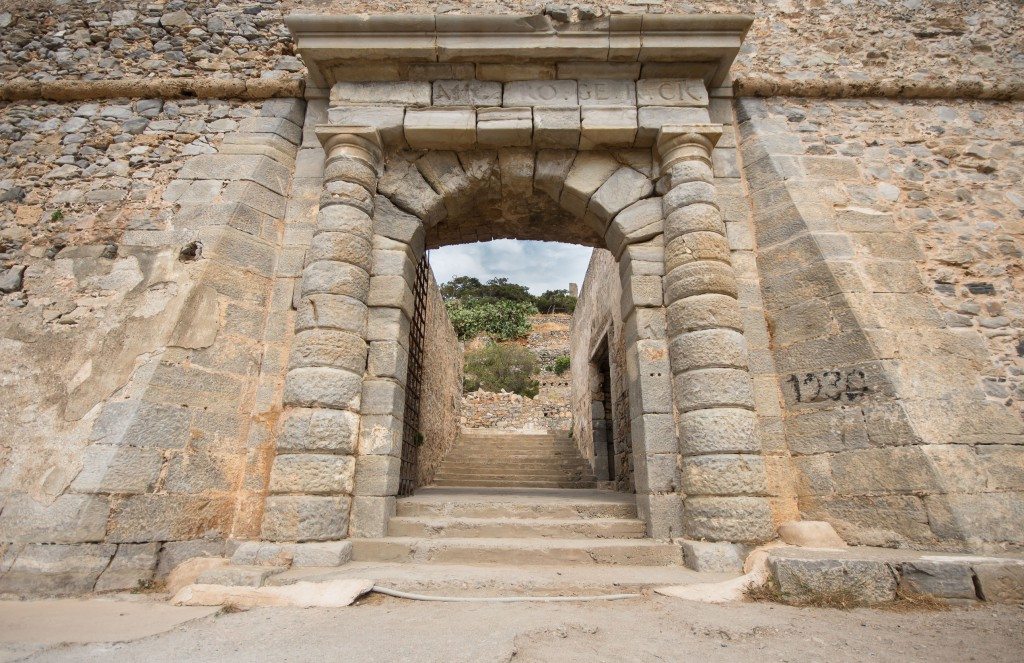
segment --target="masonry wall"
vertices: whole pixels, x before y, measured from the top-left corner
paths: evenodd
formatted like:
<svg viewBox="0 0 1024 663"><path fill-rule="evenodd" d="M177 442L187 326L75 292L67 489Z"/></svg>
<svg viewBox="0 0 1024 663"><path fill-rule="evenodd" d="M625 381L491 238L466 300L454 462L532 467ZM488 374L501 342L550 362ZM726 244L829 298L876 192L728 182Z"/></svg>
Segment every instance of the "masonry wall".
<svg viewBox="0 0 1024 663"><path fill-rule="evenodd" d="M1024 452L1019 392L1021 319L1020 295L1021 203L1015 187L1020 178L1020 104L873 101L743 100L739 103L743 170L751 195L763 298L771 332L771 349L784 399L786 444L795 468L794 484L803 518L829 520L851 543L975 550L1019 547L1024 541Z"/></svg>
<svg viewBox="0 0 1024 663"><path fill-rule="evenodd" d="M598 377L591 361L603 339L607 339L611 381L611 416L616 462L615 487L620 490L633 491L633 466L630 430L632 414L629 405L629 387L626 366L626 351L619 302L621 295L621 285L618 265L611 253L603 249L598 249L593 252L580 292L570 331L570 377L573 420L573 436L584 458L594 464L595 458L592 404Z"/></svg>
<svg viewBox="0 0 1024 663"><path fill-rule="evenodd" d="M129 587L154 573L159 555L163 572L188 555L225 551L248 458L247 441L268 316L275 302L272 280L304 102L283 100L270 102L124 100L100 103L11 103L2 107L3 198L0 227L3 243L3 322L0 331L5 405L0 413L0 540L4 561L0 583L5 591L48 590L33 572L46 573L64 591Z"/></svg>
<svg viewBox="0 0 1024 663"><path fill-rule="evenodd" d="M422 386L420 406L420 430L423 435L423 442L418 451L417 485L426 485L431 482L444 456L450 451L458 437L460 426L460 411L462 404L463 361L462 348L449 319L436 282L431 272L426 302L424 346L422 352Z"/></svg>

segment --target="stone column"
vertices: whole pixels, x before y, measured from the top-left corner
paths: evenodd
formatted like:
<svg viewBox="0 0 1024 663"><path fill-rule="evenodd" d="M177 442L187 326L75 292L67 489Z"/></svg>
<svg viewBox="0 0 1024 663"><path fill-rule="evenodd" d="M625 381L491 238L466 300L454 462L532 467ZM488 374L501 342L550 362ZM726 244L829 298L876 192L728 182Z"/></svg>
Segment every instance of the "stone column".
<svg viewBox="0 0 1024 663"><path fill-rule="evenodd" d="M753 543L774 539L770 505L766 493L764 469L737 290L723 218L716 199L711 153L721 133L720 125L663 126L657 139L656 154L661 163L657 188L662 197L665 239L665 296L674 403L678 418L684 496L683 528L686 538Z"/></svg>
<svg viewBox="0 0 1024 663"><path fill-rule="evenodd" d="M283 398L285 409L272 470L263 524L263 537L279 541L326 541L347 537L353 489L361 396L368 351L366 333L373 232L372 219L375 192L382 162L382 146L377 130L352 127L329 127L316 130L326 154L324 185L315 232L307 253L300 289L296 298L296 333L289 359Z"/></svg>

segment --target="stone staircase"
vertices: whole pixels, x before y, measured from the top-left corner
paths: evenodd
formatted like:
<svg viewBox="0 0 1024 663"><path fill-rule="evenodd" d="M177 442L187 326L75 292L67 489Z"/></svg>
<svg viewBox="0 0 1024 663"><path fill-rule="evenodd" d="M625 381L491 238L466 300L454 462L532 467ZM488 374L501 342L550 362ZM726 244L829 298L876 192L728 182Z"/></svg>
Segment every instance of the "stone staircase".
<svg viewBox="0 0 1024 663"><path fill-rule="evenodd" d="M595 488L595 480L591 469L581 456L576 445L567 433L516 433L477 429L463 431L454 447L444 459L434 479L434 486L458 487L463 486L486 487L555 488Z"/></svg>

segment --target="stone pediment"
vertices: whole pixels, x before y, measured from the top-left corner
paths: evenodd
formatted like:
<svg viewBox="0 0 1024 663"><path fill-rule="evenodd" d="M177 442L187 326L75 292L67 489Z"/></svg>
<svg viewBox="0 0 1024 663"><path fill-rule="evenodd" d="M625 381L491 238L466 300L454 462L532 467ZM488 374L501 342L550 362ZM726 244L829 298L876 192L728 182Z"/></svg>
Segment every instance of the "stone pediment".
<svg viewBox="0 0 1024 663"><path fill-rule="evenodd" d="M328 87L345 78L344 69L353 63L370 61L391 65L418 63L489 63L512 64L589 63L670 63L691 78L701 78L708 88L721 86L754 18L749 15L615 15L592 21L576 23L556 23L546 16L395 15L391 16L294 14L285 18L314 85Z"/></svg>

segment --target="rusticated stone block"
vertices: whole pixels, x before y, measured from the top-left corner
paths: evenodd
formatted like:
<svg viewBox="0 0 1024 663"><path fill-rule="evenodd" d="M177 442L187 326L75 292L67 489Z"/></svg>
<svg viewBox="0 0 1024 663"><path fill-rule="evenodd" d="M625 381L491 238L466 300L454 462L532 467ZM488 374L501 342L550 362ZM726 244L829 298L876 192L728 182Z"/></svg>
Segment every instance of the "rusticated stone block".
<svg viewBox="0 0 1024 663"><path fill-rule="evenodd" d="M314 235L306 254L306 262L310 264L319 261L334 261L351 264L365 271L370 272L372 249L370 243L360 236L344 232L319 232Z"/></svg>
<svg viewBox="0 0 1024 663"><path fill-rule="evenodd" d="M272 541L325 541L342 539L347 536L351 498L344 496L331 497L317 496L273 496L267 498L263 524L263 537Z"/></svg>
<svg viewBox="0 0 1024 663"><path fill-rule="evenodd" d="M978 600L972 570L968 563L957 563L951 560L940 562L923 561L907 562L900 565L900 587L906 594L932 596L945 599L959 599Z"/></svg>
<svg viewBox="0 0 1024 663"><path fill-rule="evenodd" d="M663 195L663 203L666 213L670 214L682 208L697 204L705 204L718 207L715 186L706 182L693 181L677 184Z"/></svg>
<svg viewBox="0 0 1024 663"><path fill-rule="evenodd" d="M680 208L674 210L665 204L663 199L663 210L665 214L665 240L669 241L683 234L698 231L715 232L722 235L726 235L726 227L720 211L716 206L704 203L697 203Z"/></svg>
<svg viewBox="0 0 1024 663"><path fill-rule="evenodd" d="M742 317L737 300L730 295L709 293L696 295L670 302L667 308L668 329L670 334L712 328L728 328L742 331L744 329Z"/></svg>
<svg viewBox="0 0 1024 663"><path fill-rule="evenodd" d="M666 292L667 301L672 302L686 298L704 294L721 294L733 297L737 296L738 288L735 273L731 265L715 261L701 261L691 263L675 268L665 276Z"/></svg>
<svg viewBox="0 0 1024 663"><path fill-rule="evenodd" d="M85 593L92 591L100 574L107 568L118 547L114 544L81 544L77 545L27 545L19 552L10 569L5 573L0 574L0 593L8 593L23 596L54 596Z"/></svg>
<svg viewBox="0 0 1024 663"><path fill-rule="evenodd" d="M303 407L320 407L336 409L358 410L362 385L362 375L336 368L297 368L289 371L286 378L283 397L286 404Z"/></svg>
<svg viewBox="0 0 1024 663"><path fill-rule="evenodd" d="M142 583L152 579L156 568L160 543L151 542L139 544L122 544L117 547L117 551L109 565L100 576L95 585L95 591L120 591L136 589Z"/></svg>
<svg viewBox="0 0 1024 663"><path fill-rule="evenodd" d="M384 497L396 495L398 491L399 479L400 459L394 456L372 455L362 455L357 458L355 485L355 491L358 496L373 496Z"/></svg>
<svg viewBox="0 0 1024 663"><path fill-rule="evenodd" d="M539 148L569 148L574 149L578 148L581 129L581 121L579 108L533 108L533 137L534 145Z"/></svg>
<svg viewBox="0 0 1024 663"><path fill-rule="evenodd" d="M365 303L368 296L370 283L369 273L359 267L350 264L332 261L319 261L308 265L303 272L302 287L301 291L303 295L324 294L344 295Z"/></svg>
<svg viewBox="0 0 1024 663"><path fill-rule="evenodd" d="M296 544L292 547L292 566L300 568L305 567L333 567L342 566L350 561L352 552L352 543L348 541L332 541L330 542L302 543Z"/></svg>
<svg viewBox="0 0 1024 663"><path fill-rule="evenodd" d="M976 563L972 565L973 569L978 581L982 598L987 601L999 603L1019 603L1024 601L1024 564L1017 560L1007 560L998 562L984 563Z"/></svg>
<svg viewBox="0 0 1024 663"><path fill-rule="evenodd" d="M276 456L271 473L269 489L271 493L278 494L298 493L305 494L348 494L352 493L355 463L353 456L303 453L305 454L280 454Z"/></svg>
<svg viewBox="0 0 1024 663"><path fill-rule="evenodd" d="M663 223L662 208L660 198L647 198L633 203L617 213L608 228L606 235L606 243L612 253L618 257L626 244L632 244L653 239L663 232Z"/></svg>
<svg viewBox="0 0 1024 663"><path fill-rule="evenodd" d="M592 149L598 147L628 147L633 145L637 131L637 110L633 107L589 107L581 108L581 128L580 145L581 149Z"/></svg>
<svg viewBox="0 0 1024 663"><path fill-rule="evenodd" d="M731 251L726 237L716 232L702 231L697 231L675 237L668 241L665 248L666 264L666 270L670 272L678 267L694 262L708 260L729 263Z"/></svg>
<svg viewBox="0 0 1024 663"><path fill-rule="evenodd" d="M176 406L151 403L138 400L106 402L90 434L90 440L112 444L142 447L167 448L177 448L185 446L188 441L192 413L189 409Z"/></svg>
<svg viewBox="0 0 1024 663"><path fill-rule="evenodd" d="M684 533L687 538L714 541L728 541L738 543L759 543L773 539L775 532L771 520L771 510L769 500L762 497L687 497L684 501L683 512Z"/></svg>
<svg viewBox="0 0 1024 663"><path fill-rule="evenodd" d="M653 184L647 176L627 166L623 166L614 172L598 189L591 198L588 207L588 211L606 224L610 222L614 216L634 203L650 195L653 191Z"/></svg>
<svg viewBox="0 0 1024 663"><path fill-rule="evenodd" d="M18 543L80 543L102 541L105 535L109 511L108 498L90 495L63 495L48 504L38 502L29 495L16 492L6 498L0 517L0 541Z"/></svg>
<svg viewBox="0 0 1024 663"><path fill-rule="evenodd" d="M412 288L408 281L403 276L395 275L380 275L371 277L368 298L368 304L372 307L384 307L397 308L403 311L407 317L412 318L415 304Z"/></svg>
<svg viewBox="0 0 1024 663"><path fill-rule="evenodd" d="M895 599L896 583L893 572L884 561L855 560L784 556L777 553L769 555L768 568L782 595L788 600L798 601L802 599L812 598L816 595L842 593L861 603L871 605L886 603Z"/></svg>
<svg viewBox="0 0 1024 663"><path fill-rule="evenodd" d="M711 542L682 540L680 544L682 548L684 561L687 567L697 572L720 573L742 573L744 558L741 548L735 544L724 542Z"/></svg>
<svg viewBox="0 0 1024 663"><path fill-rule="evenodd" d="M316 328L298 332L294 339L289 359L289 368L312 367L329 367L345 369L354 373L361 373L366 369L367 355L367 345L361 336L346 331Z"/></svg>
<svg viewBox="0 0 1024 663"><path fill-rule="evenodd" d="M71 485L71 491L85 493L141 493L148 492L158 479L163 461L163 453L158 449L144 449L127 446L95 444L87 448L84 456L82 469Z"/></svg>
<svg viewBox="0 0 1024 663"><path fill-rule="evenodd" d="M144 494L130 496L116 503L111 518L106 540L118 543L142 543L154 541L169 541L191 539L227 530L234 515L235 501L232 497L210 497L188 494Z"/></svg>
<svg viewBox="0 0 1024 663"><path fill-rule="evenodd" d="M729 329L709 329L684 333L672 339L669 346L672 370L674 374L701 368L722 367L747 368L747 349L743 334L738 331Z"/></svg>
<svg viewBox="0 0 1024 663"><path fill-rule="evenodd" d="M396 418L401 419L404 412L405 391L403 385L393 380L381 379L368 379L363 384L361 411L362 415L389 415Z"/></svg>
<svg viewBox="0 0 1024 663"><path fill-rule="evenodd" d="M319 328L324 329L334 329L349 332L360 337L367 332L368 309L365 303L346 295L320 294L313 294L301 298L297 305L295 326L297 331Z"/></svg>
<svg viewBox="0 0 1024 663"><path fill-rule="evenodd" d="M353 498L352 516L350 527L350 537L381 537L386 535L388 521L395 514L396 506L396 499L392 496L380 496L358 495Z"/></svg>
<svg viewBox="0 0 1024 663"><path fill-rule="evenodd" d="M680 448L683 455L726 453L751 453L761 450L757 434L757 418L752 410L729 408L713 408L682 413L679 418L680 438Z"/></svg>
<svg viewBox="0 0 1024 663"><path fill-rule="evenodd" d="M359 453L365 455L389 455L398 456L401 450L402 440L402 419L392 415L377 415L365 414L361 416L359 439Z"/></svg>
<svg viewBox="0 0 1024 663"><path fill-rule="evenodd" d="M340 232L352 234L363 239L368 243L372 241L373 229L374 222L368 213L354 207L346 205L330 205L319 209L317 220L317 230L321 232Z"/></svg>
<svg viewBox="0 0 1024 663"><path fill-rule="evenodd" d="M726 368L710 368L695 370L680 374L674 377L677 406L681 412L708 408L735 407L753 409L754 405L749 373L745 370Z"/></svg>
<svg viewBox="0 0 1024 663"><path fill-rule="evenodd" d="M693 456L684 458L682 469L682 489L686 495L764 495L766 491L764 463L760 455L724 454Z"/></svg>

